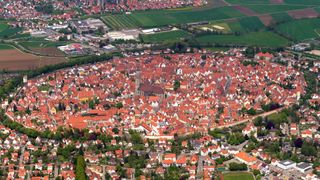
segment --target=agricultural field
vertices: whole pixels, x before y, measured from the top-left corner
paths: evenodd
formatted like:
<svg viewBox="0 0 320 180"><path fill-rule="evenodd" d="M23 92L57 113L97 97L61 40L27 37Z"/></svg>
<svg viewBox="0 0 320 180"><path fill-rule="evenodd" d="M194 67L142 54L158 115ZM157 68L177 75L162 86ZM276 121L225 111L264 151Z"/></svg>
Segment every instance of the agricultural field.
<svg viewBox="0 0 320 180"><path fill-rule="evenodd" d="M58 49L54 47L43 47L41 48L31 48L32 51L38 53L42 55L53 56L65 56L64 52L63 52Z"/></svg>
<svg viewBox="0 0 320 180"><path fill-rule="evenodd" d="M208 35L202 36L197 38L197 40L200 44L209 45L215 44L220 45L231 45L238 46L236 45L247 46L252 46L267 47L271 48L280 47L284 47L288 45L289 41L285 38L272 32L265 31L261 31L259 32L253 32L241 35Z"/></svg>
<svg viewBox="0 0 320 180"><path fill-rule="evenodd" d="M0 21L0 33L5 30L9 28L9 27L6 22L2 21Z"/></svg>
<svg viewBox="0 0 320 180"><path fill-rule="evenodd" d="M279 33L283 35L291 38L298 41L302 41L308 39L315 38L319 38L320 36L320 19L318 18L316 19L306 19L291 21L284 23L281 24L275 27L275 30Z"/></svg>
<svg viewBox="0 0 320 180"><path fill-rule="evenodd" d="M311 5L320 5L320 1L318 0L282 0L285 2L283 3L290 4L296 4Z"/></svg>
<svg viewBox="0 0 320 180"><path fill-rule="evenodd" d="M271 13L282 12L293 10L302 9L308 8L310 6L296 5L245 5L245 7L247 7L252 10L261 14Z"/></svg>
<svg viewBox="0 0 320 180"><path fill-rule="evenodd" d="M268 0L227 0L225 1L231 4L270 4L270 1Z"/></svg>
<svg viewBox="0 0 320 180"><path fill-rule="evenodd" d="M104 16L103 18L106 23L110 27L114 29L118 29L122 27L127 27L125 23L132 23L136 26L144 28L158 27L163 26L177 24L184 24L192 22L207 21L212 21L239 17L243 17L245 15L235 10L231 7L222 7L220 8L206 9L194 11L192 10L183 11L177 10L160 10L140 12L135 12L131 14L127 15L121 14L123 15L114 15ZM125 20L123 18L130 19L130 21ZM112 16L112 18L109 17Z"/></svg>
<svg viewBox="0 0 320 180"><path fill-rule="evenodd" d="M58 57L59 58L44 57L40 57L29 54L27 54L15 49L9 49L5 50L0 50L0 69L3 70L27 70L34 69L40 67L46 66L47 65L61 63L67 61L65 60L67 59Z"/></svg>
<svg viewBox="0 0 320 180"><path fill-rule="evenodd" d="M246 31L242 26L238 20L234 20L236 21L230 22L227 23L232 32L237 33L246 33Z"/></svg>
<svg viewBox="0 0 320 180"><path fill-rule="evenodd" d="M172 42L178 41L182 38L185 38L191 35L187 32L182 30L176 30L174 31L167 32L155 33L157 34L143 35L142 37L143 41L147 43L155 43Z"/></svg>
<svg viewBox="0 0 320 180"><path fill-rule="evenodd" d="M243 29L248 32L261 30L261 29L265 28L264 24L262 23L258 17L252 16L254 17L250 17L242 18L240 19L239 22Z"/></svg>
<svg viewBox="0 0 320 180"><path fill-rule="evenodd" d="M4 44L0 44L0 52L1 50L14 49L12 46Z"/></svg>
<svg viewBox="0 0 320 180"><path fill-rule="evenodd" d="M225 1L231 4L242 4L240 5L249 4L265 4L263 5L272 4L277 4L294 5L312 5L317 6L315 5L320 5L320 1L318 0L227 0Z"/></svg>
<svg viewBox="0 0 320 180"><path fill-rule="evenodd" d="M10 37L15 35L19 32L22 31L22 28L10 28L8 24L6 24L8 23L4 21L0 21L0 39L3 38L5 38Z"/></svg>
<svg viewBox="0 0 320 180"><path fill-rule="evenodd" d="M224 180L254 180L254 178L252 174L247 172L233 172L224 174L223 175Z"/></svg>
<svg viewBox="0 0 320 180"><path fill-rule="evenodd" d="M40 38L32 38L30 39L26 39L20 40L18 41L20 45L25 46L23 47L30 49L30 48L34 48L51 47L55 47L64 45L68 44L68 42L58 41L54 42L45 40Z"/></svg>
<svg viewBox="0 0 320 180"><path fill-rule="evenodd" d="M271 15L273 19L273 20L275 23L286 22L293 20L291 16L290 16L285 12L281 13L279 13L273 14Z"/></svg>

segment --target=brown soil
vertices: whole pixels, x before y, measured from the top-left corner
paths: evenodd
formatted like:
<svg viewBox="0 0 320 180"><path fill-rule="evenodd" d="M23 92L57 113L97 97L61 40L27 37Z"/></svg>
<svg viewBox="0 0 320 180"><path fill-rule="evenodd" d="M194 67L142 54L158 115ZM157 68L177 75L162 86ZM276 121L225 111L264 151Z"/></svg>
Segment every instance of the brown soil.
<svg viewBox="0 0 320 180"><path fill-rule="evenodd" d="M47 65L55 64L63 62L67 61L66 60L66 59L62 57L42 57L34 56L34 55L21 52L20 51L15 49L10 49L12 50L0 50L0 69L3 70L28 70L33 69Z"/></svg>
<svg viewBox="0 0 320 180"><path fill-rule="evenodd" d="M240 5L235 5L237 6L233 6L233 8L248 16L253 16L260 15L258 13L246 7L244 7Z"/></svg>
<svg viewBox="0 0 320 180"><path fill-rule="evenodd" d="M319 13L314 10L315 9L310 8L309 9L297 10L288 11L288 14L295 19L310 18L315 18L319 16Z"/></svg>
<svg viewBox="0 0 320 180"><path fill-rule="evenodd" d="M270 0L270 3L275 4L283 4L284 3L283 0Z"/></svg>
<svg viewBox="0 0 320 180"><path fill-rule="evenodd" d="M56 48L54 47L48 47L44 48L32 48L31 50L38 53L43 55L54 56L64 56L64 53Z"/></svg>
<svg viewBox="0 0 320 180"><path fill-rule="evenodd" d="M261 15L263 16L259 16L260 21L266 26L270 26L272 24L273 20L272 16L270 15Z"/></svg>

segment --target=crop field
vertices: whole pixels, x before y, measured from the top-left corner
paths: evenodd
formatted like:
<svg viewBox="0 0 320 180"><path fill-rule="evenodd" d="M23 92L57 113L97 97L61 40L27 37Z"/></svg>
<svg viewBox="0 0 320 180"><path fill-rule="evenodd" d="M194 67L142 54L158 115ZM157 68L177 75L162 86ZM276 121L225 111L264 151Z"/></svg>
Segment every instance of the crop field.
<svg viewBox="0 0 320 180"><path fill-rule="evenodd" d="M264 24L261 22L259 18L254 16L255 17L251 17L241 18L239 21L244 30L249 32L251 31L255 31L260 30L264 28L265 28Z"/></svg>
<svg viewBox="0 0 320 180"><path fill-rule="evenodd" d="M36 52L42 55L55 56L64 56L65 54L61 51L58 49L54 47L46 47L42 48L32 48L30 49L34 52Z"/></svg>
<svg viewBox="0 0 320 180"><path fill-rule="evenodd" d="M148 42L152 43L171 42L179 41L181 38L185 38L191 35L187 32L182 30L174 30L176 31L165 32L153 34L147 35L143 35L142 37L143 41L148 43Z"/></svg>
<svg viewBox="0 0 320 180"><path fill-rule="evenodd" d="M61 63L61 62L65 62L67 60L64 58L58 58L44 57L40 57L29 54L24 53L15 49L10 49L6 50L0 50L0 69L3 70L28 70L33 69L47 65Z"/></svg>
<svg viewBox="0 0 320 180"><path fill-rule="evenodd" d="M288 11L292 10L303 9L310 7L311 6L297 5L245 5L247 8L252 9L252 10L261 14L271 13L282 12Z"/></svg>
<svg viewBox="0 0 320 180"><path fill-rule="evenodd" d="M69 42L67 42L59 41L55 42L39 39L31 39L29 40L22 40L18 41L20 45L21 45L29 49L32 48L51 47L55 47L65 45Z"/></svg>
<svg viewBox="0 0 320 180"><path fill-rule="evenodd" d="M15 35L19 32L22 31L22 28L10 28L6 25L2 24L0 24L0 38L10 37Z"/></svg>
<svg viewBox="0 0 320 180"><path fill-rule="evenodd" d="M267 26L271 25L274 21L272 16L268 14L260 16L259 17L260 21L266 26Z"/></svg>
<svg viewBox="0 0 320 180"><path fill-rule="evenodd" d="M224 180L254 180L254 178L252 174L245 172L231 172L233 173L229 173L223 174L223 176Z"/></svg>
<svg viewBox="0 0 320 180"><path fill-rule="evenodd" d="M237 11L231 7L222 7L220 8L206 9L194 11L192 10L183 11L177 10L161 10L153 11L137 12L127 15L124 14L120 15L110 15L113 17L107 16L103 17L108 26L114 29L117 29L128 26L126 24L132 23L134 27L141 27L146 28L157 27L176 24L184 24L192 22L207 21L212 21L231 18L240 17L245 16L241 12Z"/></svg>
<svg viewBox="0 0 320 180"><path fill-rule="evenodd" d="M301 41L312 38L318 38L320 34L318 33L320 33L318 29L320 29L320 19L318 18L316 19L305 19L292 21L285 23L283 23L279 25L275 28L277 32L278 32L295 40L300 41Z"/></svg>
<svg viewBox="0 0 320 180"><path fill-rule="evenodd" d="M6 22L2 21L0 21L0 33L8 28L9 28L9 27Z"/></svg>
<svg viewBox="0 0 320 180"><path fill-rule="evenodd" d="M242 4L240 5L247 4L265 4L263 5L270 4L280 4L297 5L320 5L320 1L318 0L225 0L229 3L232 4Z"/></svg>
<svg viewBox="0 0 320 180"><path fill-rule="evenodd" d="M12 46L4 44L0 44L0 50L14 49Z"/></svg>
<svg viewBox="0 0 320 180"><path fill-rule="evenodd" d="M297 4L312 5L320 5L320 1L318 0L284 0L284 3L289 4Z"/></svg>
<svg viewBox="0 0 320 180"><path fill-rule="evenodd" d="M270 1L268 0L226 0L228 3L233 4L270 4Z"/></svg>
<svg viewBox="0 0 320 180"><path fill-rule="evenodd" d="M255 32L249 33L242 35L236 36L238 35L208 35L202 36L197 38L197 41L201 44L206 44L210 45L214 44L223 45L231 45L238 46L236 45L249 46L270 47L285 47L290 42L285 38L272 32L265 31L261 31L259 32Z"/></svg>
<svg viewBox="0 0 320 180"><path fill-rule="evenodd" d="M232 22L228 22L228 26L229 26L232 32L242 33L246 33L245 29L244 29L238 20Z"/></svg>
<svg viewBox="0 0 320 180"><path fill-rule="evenodd" d="M309 9L295 10L289 11L288 14L295 19L311 18L315 18L318 17L319 13L315 10L312 8L307 8Z"/></svg>
<svg viewBox="0 0 320 180"><path fill-rule="evenodd" d="M273 19L273 20L275 23L286 22L293 20L294 19L285 12L281 13L279 13L273 14L271 15Z"/></svg>

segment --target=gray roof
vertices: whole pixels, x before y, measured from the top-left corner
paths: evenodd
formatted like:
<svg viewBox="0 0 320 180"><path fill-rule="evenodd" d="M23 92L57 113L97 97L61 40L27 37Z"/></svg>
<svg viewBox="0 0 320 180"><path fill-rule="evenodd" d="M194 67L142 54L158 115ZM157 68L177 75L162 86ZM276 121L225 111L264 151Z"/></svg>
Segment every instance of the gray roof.
<svg viewBox="0 0 320 180"><path fill-rule="evenodd" d="M301 169L307 169L312 168L312 165L310 163L302 162L298 164L295 166Z"/></svg>

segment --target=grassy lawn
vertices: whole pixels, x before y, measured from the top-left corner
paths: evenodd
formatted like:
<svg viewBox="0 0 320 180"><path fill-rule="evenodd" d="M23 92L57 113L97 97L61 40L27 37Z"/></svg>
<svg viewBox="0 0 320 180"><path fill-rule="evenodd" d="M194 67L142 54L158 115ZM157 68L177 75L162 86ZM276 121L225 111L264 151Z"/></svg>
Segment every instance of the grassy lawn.
<svg viewBox="0 0 320 180"><path fill-rule="evenodd" d="M12 46L4 44L0 44L0 50L3 50L14 49Z"/></svg>
<svg viewBox="0 0 320 180"><path fill-rule="evenodd" d="M235 45L250 46L271 47L269 48L283 47L287 45L288 45L289 41L283 37L280 36L272 32L265 31L262 31L258 32L252 32L250 33L237 36L238 35L208 35L202 36L197 38L198 42L202 44L210 44L229 45Z"/></svg>
<svg viewBox="0 0 320 180"><path fill-rule="evenodd" d="M300 41L312 38L318 38L319 36L317 33L320 28L320 19L318 18L316 19L307 19L291 21L286 23L281 24L275 27L276 31L284 35L292 38L293 39Z"/></svg>
<svg viewBox="0 0 320 180"><path fill-rule="evenodd" d="M247 172L233 172L229 173L223 174L224 180L254 180L254 178L252 174Z"/></svg>
<svg viewBox="0 0 320 180"><path fill-rule="evenodd" d="M9 27L6 22L2 21L0 21L0 33L5 30L9 28Z"/></svg>
<svg viewBox="0 0 320 180"><path fill-rule="evenodd" d="M199 10L195 11L191 10L160 10L139 12L135 12L129 15L123 15L125 14L117 15L112 15L104 16L103 18L107 24L109 26L114 29L118 29L120 27L127 27L128 24L135 24L133 25L145 28L165 26L175 24L184 24L192 22L207 21L212 21L231 18L240 17L244 16L243 14L235 10L231 7L222 7L220 8L216 8Z"/></svg>
<svg viewBox="0 0 320 180"><path fill-rule="evenodd" d="M182 30L177 30L175 31L165 32L153 34L147 35L143 35L142 38L144 42L156 43L169 42L173 42L178 41L182 38L184 38L189 36L191 35L187 32Z"/></svg>

